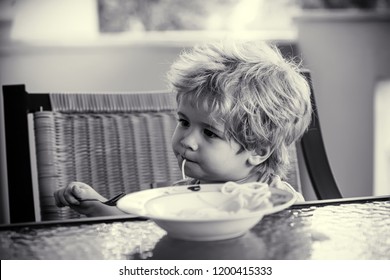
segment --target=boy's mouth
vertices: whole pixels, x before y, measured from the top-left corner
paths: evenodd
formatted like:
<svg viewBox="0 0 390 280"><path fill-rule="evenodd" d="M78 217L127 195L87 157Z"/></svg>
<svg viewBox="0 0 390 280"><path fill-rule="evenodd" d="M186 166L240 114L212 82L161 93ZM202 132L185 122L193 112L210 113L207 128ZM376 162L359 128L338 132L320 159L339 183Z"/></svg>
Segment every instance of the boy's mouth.
<svg viewBox="0 0 390 280"><path fill-rule="evenodd" d="M191 163L196 163L196 162L184 156L185 155L180 155L181 163L183 160L187 160L185 161Z"/></svg>
<svg viewBox="0 0 390 280"><path fill-rule="evenodd" d="M195 161L183 155L180 155L181 160L186 160L188 162L195 162Z"/></svg>

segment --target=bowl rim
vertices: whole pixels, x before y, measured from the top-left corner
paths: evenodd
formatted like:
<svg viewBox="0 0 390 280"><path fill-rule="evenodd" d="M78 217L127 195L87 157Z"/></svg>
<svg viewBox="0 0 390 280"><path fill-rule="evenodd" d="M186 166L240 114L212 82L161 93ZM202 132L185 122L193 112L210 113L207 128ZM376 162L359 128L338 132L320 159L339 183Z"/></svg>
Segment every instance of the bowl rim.
<svg viewBox="0 0 390 280"><path fill-rule="evenodd" d="M169 195L187 193L191 193L200 191L204 192L209 191L216 191L221 189L224 184L222 183L217 183L213 184L202 184L188 185L170 186L148 189L130 193L118 200L117 207L124 212L132 215L150 218L145 209L145 205L149 200ZM297 194L287 190L270 187L271 195L281 195L286 197L284 202L273 207L261 209L262 214L266 215L275 213L283 210L293 205L298 198ZM258 215L257 211L255 211Z"/></svg>
<svg viewBox="0 0 390 280"><path fill-rule="evenodd" d="M254 211L247 212L235 214L230 215L221 217L197 217L193 218L189 217L177 217L171 216L165 217L158 215L148 213L147 209L149 204L159 199L164 198L171 196L177 196L190 195L195 193L193 192L173 193L171 194L154 197L150 199L145 202L144 206L146 213L144 216L154 220L176 222L205 222L232 221L237 220L250 219L258 217L262 219L263 216L275 213L283 210L288 208L294 204L297 199L297 195L291 192L285 190L274 188L270 188L271 195L283 195L289 198L284 202L275 206L265 208ZM217 191L207 190L203 193L210 192L215 192Z"/></svg>

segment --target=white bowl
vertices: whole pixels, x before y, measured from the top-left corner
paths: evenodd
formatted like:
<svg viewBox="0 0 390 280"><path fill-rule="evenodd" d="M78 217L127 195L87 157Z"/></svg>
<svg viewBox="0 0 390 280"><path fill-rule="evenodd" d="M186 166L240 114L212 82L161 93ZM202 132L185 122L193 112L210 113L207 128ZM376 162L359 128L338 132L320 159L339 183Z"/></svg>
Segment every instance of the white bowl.
<svg viewBox="0 0 390 280"><path fill-rule="evenodd" d="M264 214L261 212L252 212L245 214L234 214L229 216L217 217L192 217L190 216L180 217L179 212L187 208L199 209L210 206L206 205L198 198L198 193L186 193L160 197L149 200L145 205L147 216L153 220L158 225L165 230L171 237L185 240L204 241L227 239L241 236L261 220ZM210 193L201 193L207 198L215 196L216 193L208 192Z"/></svg>
<svg viewBox="0 0 390 280"><path fill-rule="evenodd" d="M222 184L211 184L211 185L187 186L169 187L143 191L131 194L124 198L118 201L118 207L127 213L139 214L150 218L173 238L196 241L208 241L228 239L240 236L244 234L254 226L266 215L280 211L290 206L295 202L296 198L294 194L283 190L271 188L271 201L274 206L254 211L248 211L219 215L215 215L207 213L206 215L190 215L198 209L215 208L224 203L229 198L220 191Z"/></svg>

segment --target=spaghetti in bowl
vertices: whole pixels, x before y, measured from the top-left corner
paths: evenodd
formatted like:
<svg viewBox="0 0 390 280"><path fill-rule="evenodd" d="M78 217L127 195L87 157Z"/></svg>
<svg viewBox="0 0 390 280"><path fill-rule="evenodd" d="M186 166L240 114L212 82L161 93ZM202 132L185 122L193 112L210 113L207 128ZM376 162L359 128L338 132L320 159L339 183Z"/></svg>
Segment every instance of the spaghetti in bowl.
<svg viewBox="0 0 390 280"><path fill-rule="evenodd" d="M130 194L130 199L122 198L118 203L119 208L133 214L136 207L130 212L131 207L131 198L144 197L143 203L138 200L138 213L151 219L173 238L197 241L207 241L228 239L243 235L260 221L266 215L280 211L292 205L297 198L293 193L283 190L256 185L240 185L227 183L225 184L216 184L189 186L167 187Z"/></svg>

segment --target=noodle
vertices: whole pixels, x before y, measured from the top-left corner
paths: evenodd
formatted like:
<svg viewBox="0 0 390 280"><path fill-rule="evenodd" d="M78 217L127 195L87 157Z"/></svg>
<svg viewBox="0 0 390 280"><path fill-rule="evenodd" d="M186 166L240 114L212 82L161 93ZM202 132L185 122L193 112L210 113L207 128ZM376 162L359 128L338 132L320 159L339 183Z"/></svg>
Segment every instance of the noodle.
<svg viewBox="0 0 390 280"><path fill-rule="evenodd" d="M232 182L227 182L222 186L221 191L224 194L232 196L232 199L223 206L225 210L232 211L238 211L242 209L254 210L258 210L262 208L266 208L273 205L269 200L271 193L267 184L263 183L256 182L243 184L239 184Z"/></svg>
<svg viewBox="0 0 390 280"><path fill-rule="evenodd" d="M186 161L186 159L183 159L181 170L182 172L182 178L185 179L186 179L185 170L184 169Z"/></svg>
<svg viewBox="0 0 390 280"><path fill-rule="evenodd" d="M271 194L268 184L256 182L243 184L239 184L232 182L226 182L221 188L221 192L223 195L230 196L227 200L220 205L213 205L214 203L207 202L199 195L198 197L211 207L199 208L192 208L184 209L178 213L178 216L191 218L192 217L205 218L226 217L232 215L247 213L258 210L272 207L273 205L270 200Z"/></svg>

